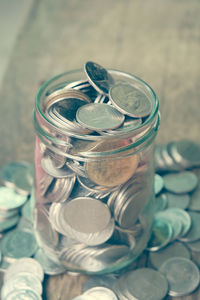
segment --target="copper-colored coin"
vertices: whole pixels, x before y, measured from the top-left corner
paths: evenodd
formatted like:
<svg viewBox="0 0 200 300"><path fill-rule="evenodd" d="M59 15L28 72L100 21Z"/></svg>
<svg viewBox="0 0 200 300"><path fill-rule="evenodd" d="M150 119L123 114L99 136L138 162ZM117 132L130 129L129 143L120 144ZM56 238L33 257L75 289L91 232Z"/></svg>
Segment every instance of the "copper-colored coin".
<svg viewBox="0 0 200 300"><path fill-rule="evenodd" d="M86 163L85 168L88 175L91 180L96 183L103 186L108 186L110 187L120 185L126 182L135 172L137 168L138 164L138 158L136 154L131 155L131 156L118 159L119 158L113 159L107 158L89 162ZM95 151L104 151L111 150L125 146L123 141L116 143L109 143L106 141L100 143L95 147Z"/></svg>

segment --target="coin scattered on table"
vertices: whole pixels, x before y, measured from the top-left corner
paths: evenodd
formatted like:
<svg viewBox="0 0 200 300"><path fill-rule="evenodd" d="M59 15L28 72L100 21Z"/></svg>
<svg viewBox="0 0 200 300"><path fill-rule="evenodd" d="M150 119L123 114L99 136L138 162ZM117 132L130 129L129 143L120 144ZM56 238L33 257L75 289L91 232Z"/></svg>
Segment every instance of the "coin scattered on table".
<svg viewBox="0 0 200 300"><path fill-rule="evenodd" d="M150 101L146 95L138 89L131 84L123 82L121 82L113 85L110 89L109 93L109 97L112 103L118 110L127 115L133 117L138 118L145 117L149 115L152 109L152 105Z"/></svg>
<svg viewBox="0 0 200 300"><path fill-rule="evenodd" d="M119 278L115 283L114 287L116 292L120 299L134 299L147 300L145 299L152 300L159 300L163 299L166 295L168 291L168 286L167 279L159 272L149 268L140 268L133 271L126 273Z"/></svg>
<svg viewBox="0 0 200 300"><path fill-rule="evenodd" d="M171 241L173 234L173 228L171 224L164 219L160 218L155 218L152 228L152 233L148 244L147 249L151 251L156 251L164 247Z"/></svg>
<svg viewBox="0 0 200 300"><path fill-rule="evenodd" d="M198 286L200 281L199 269L198 268L191 260L181 257L175 257L169 259L162 264L159 270L167 279L169 284L169 295L177 297L180 296L184 296L189 294L195 290Z"/></svg>
<svg viewBox="0 0 200 300"><path fill-rule="evenodd" d="M196 188L198 183L198 179L196 175L194 173L187 171L188 172L183 172L171 174L166 174L168 175L163 176L164 181L164 185L167 190L171 192L179 194L191 192Z"/></svg>
<svg viewBox="0 0 200 300"><path fill-rule="evenodd" d="M149 255L149 259L151 264L154 268L159 269L164 262L173 257L183 257L189 259L191 258L191 256L190 252L186 246L183 243L176 241L169 244L163 248L162 249L158 249L159 251L150 252Z"/></svg>
<svg viewBox="0 0 200 300"><path fill-rule="evenodd" d="M200 225L200 213L191 211L188 211L188 213L191 219L191 227L189 231L185 235L180 238L180 240L185 242L189 242L198 241L196 240L200 239L200 229L199 231Z"/></svg>
<svg viewBox="0 0 200 300"><path fill-rule="evenodd" d="M1 300L14 299L26 299L41 300L42 288L42 283L44 275L43 269L39 263L35 260L31 258L22 258L17 260L9 266L5 273L3 285L1 291Z"/></svg>
<svg viewBox="0 0 200 300"><path fill-rule="evenodd" d="M14 230L9 232L3 237L1 245L1 249L4 256L13 258L30 257L35 253L38 247L34 236L31 232L20 229L16 229Z"/></svg>

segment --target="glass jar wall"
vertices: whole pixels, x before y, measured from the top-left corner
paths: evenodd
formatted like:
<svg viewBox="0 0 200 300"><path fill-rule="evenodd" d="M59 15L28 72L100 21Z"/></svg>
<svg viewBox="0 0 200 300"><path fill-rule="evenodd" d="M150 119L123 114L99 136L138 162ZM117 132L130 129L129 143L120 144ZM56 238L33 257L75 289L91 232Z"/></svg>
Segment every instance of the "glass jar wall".
<svg viewBox="0 0 200 300"><path fill-rule="evenodd" d="M35 158L35 195L36 199L35 216L35 232L38 243L48 257L61 263L65 269L70 271L99 274L116 271L126 266L136 259L145 248L150 236L153 212L154 190L154 176L153 143L158 130L160 121L158 107L158 101L154 92L145 82L135 76L115 70L107 70L108 74L112 79L110 90L103 92L89 82L83 70L75 70L57 76L44 83L37 95L33 116L36 135ZM126 103L122 105L118 100L123 101L123 97L131 99L134 93L140 104L145 98L152 109L147 113L133 116L126 112ZM126 91L123 95L123 89L120 85L124 85Z"/></svg>

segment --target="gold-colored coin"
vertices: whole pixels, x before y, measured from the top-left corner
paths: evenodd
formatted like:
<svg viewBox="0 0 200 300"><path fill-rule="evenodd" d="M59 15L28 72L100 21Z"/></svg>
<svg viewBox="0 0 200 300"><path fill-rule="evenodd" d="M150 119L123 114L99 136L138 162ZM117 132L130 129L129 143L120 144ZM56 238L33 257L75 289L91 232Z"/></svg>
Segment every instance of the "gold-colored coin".
<svg viewBox="0 0 200 300"><path fill-rule="evenodd" d="M88 175L91 180L99 185L111 187L123 184L134 174L137 168L138 164L138 158L136 154L134 154L131 156L118 159L113 159L107 158L89 162L86 162L85 169ZM113 150L125 146L126 142L123 141L111 143L105 141L100 143L95 147L95 151L99 152L100 151L104 151Z"/></svg>

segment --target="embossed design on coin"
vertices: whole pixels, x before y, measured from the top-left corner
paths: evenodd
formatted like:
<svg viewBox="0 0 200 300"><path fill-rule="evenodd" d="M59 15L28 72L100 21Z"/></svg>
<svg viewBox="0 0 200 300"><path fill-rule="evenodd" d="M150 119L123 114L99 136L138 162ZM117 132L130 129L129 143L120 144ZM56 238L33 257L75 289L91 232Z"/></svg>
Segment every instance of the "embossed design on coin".
<svg viewBox="0 0 200 300"><path fill-rule="evenodd" d="M83 127L88 128L94 130L100 131L112 129L119 127L123 122L124 120L124 115L122 114L113 107L109 105L101 103L93 103L91 104L87 104L83 106L78 109L76 115L76 119Z"/></svg>
<svg viewBox="0 0 200 300"><path fill-rule="evenodd" d="M200 278L199 271L197 267L193 262L188 259L180 257L175 257L168 260L161 265L160 270L166 277L169 283L169 295L174 296L183 296L188 294L192 292L196 289L199 284Z"/></svg>
<svg viewBox="0 0 200 300"><path fill-rule="evenodd" d="M123 113L132 117L138 118L147 116L151 113L152 107L152 105L150 101L146 95L138 89L136 88L132 85L128 83L122 82L118 83L117 83L111 87L109 93L109 97L112 103L117 109Z"/></svg>

